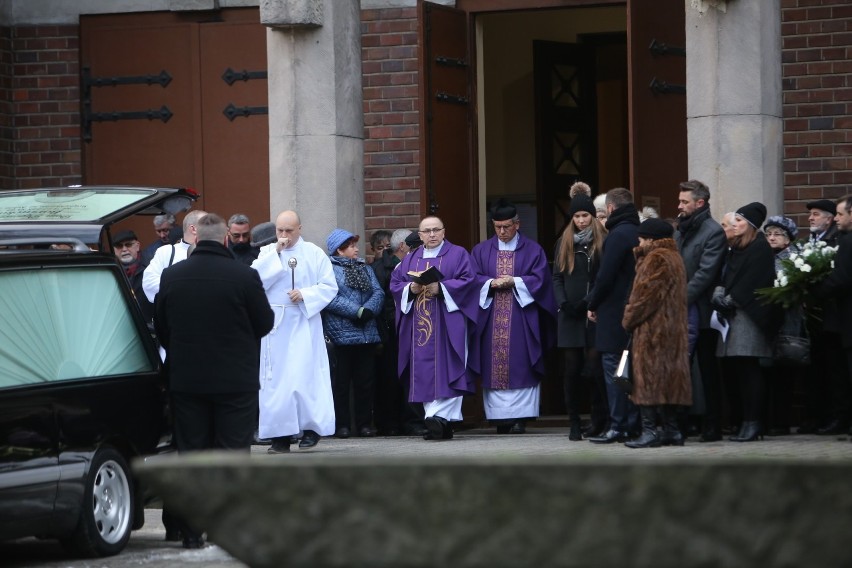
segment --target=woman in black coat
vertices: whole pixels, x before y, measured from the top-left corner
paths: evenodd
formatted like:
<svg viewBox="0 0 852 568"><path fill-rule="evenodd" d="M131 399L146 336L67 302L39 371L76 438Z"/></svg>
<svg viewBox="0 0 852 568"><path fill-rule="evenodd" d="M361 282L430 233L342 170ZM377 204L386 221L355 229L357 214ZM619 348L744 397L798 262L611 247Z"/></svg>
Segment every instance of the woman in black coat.
<svg viewBox="0 0 852 568"><path fill-rule="evenodd" d="M722 285L715 288L711 302L714 309L729 325L726 339L720 338L716 356L723 358L724 372L739 386L742 404L743 421L738 434L728 439L732 441L747 442L762 438L762 420L765 398L765 382L758 359L772 357L771 342L779 327L781 313L775 306L762 303L755 293L756 289L771 287L775 278L774 253L764 235L758 229L766 218L766 207L756 201L738 209L734 218L732 236L729 240L731 247L728 253L722 275Z"/></svg>
<svg viewBox="0 0 852 568"><path fill-rule="evenodd" d="M596 211L592 201L587 195L580 193L573 197L568 214L569 221L556 245L553 280L556 303L559 307L558 320L558 347L563 350L565 373L563 378L566 407L571 423L569 439L575 441L581 439L580 420L580 394L585 376L591 375L592 423L585 433L589 435L598 435L605 430L608 414L606 393L599 353L594 349L595 324L589 321L586 316L587 304L586 297L590 289L599 260L606 230L595 219Z"/></svg>

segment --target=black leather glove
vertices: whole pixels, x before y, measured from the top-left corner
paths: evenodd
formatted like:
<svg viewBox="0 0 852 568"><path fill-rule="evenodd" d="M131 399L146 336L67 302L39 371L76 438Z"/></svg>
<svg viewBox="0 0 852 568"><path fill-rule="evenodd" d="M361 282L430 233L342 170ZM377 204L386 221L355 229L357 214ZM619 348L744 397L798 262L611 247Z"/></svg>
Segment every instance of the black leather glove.
<svg viewBox="0 0 852 568"><path fill-rule="evenodd" d="M375 318L374 312L367 308L362 308L360 315L357 317L360 321L365 323Z"/></svg>
<svg viewBox="0 0 852 568"><path fill-rule="evenodd" d="M585 319L588 311L588 302L584 299L576 303L573 309L573 315L578 318L581 317Z"/></svg>
<svg viewBox="0 0 852 568"><path fill-rule="evenodd" d="M572 306L570 302L567 301L560 304L560 311L564 312L569 315L572 311Z"/></svg>
<svg viewBox="0 0 852 568"><path fill-rule="evenodd" d="M729 316L735 313L737 307L736 303L730 295L725 293L725 287L717 286L714 291L710 304L716 311L724 316Z"/></svg>

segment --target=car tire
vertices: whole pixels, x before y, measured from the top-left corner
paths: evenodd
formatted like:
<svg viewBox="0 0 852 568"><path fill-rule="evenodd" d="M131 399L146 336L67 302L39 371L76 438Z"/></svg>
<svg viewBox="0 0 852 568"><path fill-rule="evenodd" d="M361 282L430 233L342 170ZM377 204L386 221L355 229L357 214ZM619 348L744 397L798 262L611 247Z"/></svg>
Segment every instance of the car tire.
<svg viewBox="0 0 852 568"><path fill-rule="evenodd" d="M91 463L85 482L83 501L79 521L74 533L61 543L68 549L85 557L99 557L115 555L124 549L130 538L133 522L134 486L127 463L120 453L111 448L101 448L95 455Z"/></svg>

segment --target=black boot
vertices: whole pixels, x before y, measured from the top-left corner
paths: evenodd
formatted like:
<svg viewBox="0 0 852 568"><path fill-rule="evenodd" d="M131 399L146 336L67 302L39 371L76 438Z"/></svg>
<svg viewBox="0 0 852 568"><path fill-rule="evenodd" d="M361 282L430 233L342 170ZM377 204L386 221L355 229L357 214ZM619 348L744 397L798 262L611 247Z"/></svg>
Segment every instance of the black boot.
<svg viewBox="0 0 852 568"><path fill-rule="evenodd" d="M660 441L662 446L667 446L671 445L680 446L684 445L685 438L678 426L676 407L671 405L664 405L660 407L662 416L663 425L663 429Z"/></svg>
<svg viewBox="0 0 852 568"><path fill-rule="evenodd" d="M569 435L569 441L579 441L582 439L582 435L580 426L580 422L579 418L571 419L571 423Z"/></svg>
<svg viewBox="0 0 852 568"><path fill-rule="evenodd" d="M275 454L290 453L290 448L291 440L290 436L286 436L282 437L275 437L271 439L272 441L271 445L267 451L270 454Z"/></svg>
<svg viewBox="0 0 852 568"><path fill-rule="evenodd" d="M633 440L625 442L625 447L637 448L660 447L661 443L660 439L657 434L656 427L656 420L657 408L653 406L639 406L642 426L642 432L640 436Z"/></svg>
<svg viewBox="0 0 852 568"><path fill-rule="evenodd" d="M748 442L755 441L759 439L763 439L762 427L759 421L744 421L738 435L729 438L730 441L741 442Z"/></svg>

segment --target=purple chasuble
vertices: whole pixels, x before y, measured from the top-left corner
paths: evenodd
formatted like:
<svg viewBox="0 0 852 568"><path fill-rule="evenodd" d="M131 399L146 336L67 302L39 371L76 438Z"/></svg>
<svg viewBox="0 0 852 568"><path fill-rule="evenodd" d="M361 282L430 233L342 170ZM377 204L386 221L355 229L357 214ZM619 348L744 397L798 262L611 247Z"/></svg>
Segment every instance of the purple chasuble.
<svg viewBox="0 0 852 568"><path fill-rule="evenodd" d="M399 343L398 373L401 379L410 383L409 402L425 402L471 394L475 389L474 380L467 367L468 338L473 329L478 308L473 268L467 251L445 240L438 256L434 258L423 258L423 246L402 259L392 273L390 287L396 305L396 320ZM402 299L403 288L410 282L406 272L424 270L435 265L445 278L441 282L459 309L449 313L444 297L427 298L422 294L416 297L408 313L402 313L400 308L408 299Z"/></svg>
<svg viewBox="0 0 852 568"><path fill-rule="evenodd" d="M502 276L520 277L534 301L521 308L513 289L495 290L491 305L486 309L479 308L478 322L470 356L470 366L474 373L482 377L483 387L493 389L515 389L536 386L543 377L545 370L545 352L555 344L556 308L551 275L543 248L520 235L515 251L500 251L496 236L475 246L472 255L477 274L476 281L477 295L488 280Z"/></svg>

